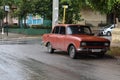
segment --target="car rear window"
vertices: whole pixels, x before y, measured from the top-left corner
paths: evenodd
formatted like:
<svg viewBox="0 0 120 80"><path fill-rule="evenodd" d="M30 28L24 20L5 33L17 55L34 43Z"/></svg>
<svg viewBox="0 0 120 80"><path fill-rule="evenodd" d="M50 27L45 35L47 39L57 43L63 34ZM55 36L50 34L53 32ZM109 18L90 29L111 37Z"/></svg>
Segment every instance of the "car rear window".
<svg viewBox="0 0 120 80"><path fill-rule="evenodd" d="M56 26L53 31L52 33L57 34L59 33L59 28L60 27Z"/></svg>

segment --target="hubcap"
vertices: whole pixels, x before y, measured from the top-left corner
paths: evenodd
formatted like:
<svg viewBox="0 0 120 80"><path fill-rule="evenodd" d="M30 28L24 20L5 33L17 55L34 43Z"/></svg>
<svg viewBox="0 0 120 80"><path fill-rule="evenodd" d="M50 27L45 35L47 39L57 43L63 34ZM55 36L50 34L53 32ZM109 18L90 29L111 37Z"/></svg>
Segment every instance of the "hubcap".
<svg viewBox="0 0 120 80"><path fill-rule="evenodd" d="M51 52L51 45L49 43L47 48L48 50L48 52Z"/></svg>
<svg viewBox="0 0 120 80"><path fill-rule="evenodd" d="M71 47L70 48L70 57L72 57L72 59L75 55L75 50L73 46Z"/></svg>
<svg viewBox="0 0 120 80"><path fill-rule="evenodd" d="M107 35L110 36L111 34L109 31Z"/></svg>

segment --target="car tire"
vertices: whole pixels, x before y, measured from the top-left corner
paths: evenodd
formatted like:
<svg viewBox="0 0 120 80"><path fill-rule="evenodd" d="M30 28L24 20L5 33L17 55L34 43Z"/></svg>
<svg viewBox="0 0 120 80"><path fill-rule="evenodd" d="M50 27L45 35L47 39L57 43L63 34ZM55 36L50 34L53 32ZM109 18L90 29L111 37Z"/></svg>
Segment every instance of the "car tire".
<svg viewBox="0 0 120 80"><path fill-rule="evenodd" d="M53 49L51 44L49 42L47 45L47 51L50 53L54 53L54 49Z"/></svg>
<svg viewBox="0 0 120 80"><path fill-rule="evenodd" d="M107 32L107 36L111 36L112 35L111 32Z"/></svg>
<svg viewBox="0 0 120 80"><path fill-rule="evenodd" d="M70 58L75 59L77 58L76 50L74 46L72 44L68 49L68 51Z"/></svg>

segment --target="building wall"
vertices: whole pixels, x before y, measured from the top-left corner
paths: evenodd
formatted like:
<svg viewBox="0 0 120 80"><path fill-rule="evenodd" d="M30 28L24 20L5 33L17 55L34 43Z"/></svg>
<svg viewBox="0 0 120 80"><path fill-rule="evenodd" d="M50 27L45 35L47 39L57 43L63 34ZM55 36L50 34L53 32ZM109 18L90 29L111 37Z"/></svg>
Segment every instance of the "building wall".
<svg viewBox="0 0 120 80"><path fill-rule="evenodd" d="M101 14L98 12L93 11L89 9L83 9L85 10L81 10L81 15L82 19L85 19L81 22L79 23L84 24L86 24L84 23L90 24L94 26L98 26L98 24L102 23L106 23L106 15L102 14Z"/></svg>

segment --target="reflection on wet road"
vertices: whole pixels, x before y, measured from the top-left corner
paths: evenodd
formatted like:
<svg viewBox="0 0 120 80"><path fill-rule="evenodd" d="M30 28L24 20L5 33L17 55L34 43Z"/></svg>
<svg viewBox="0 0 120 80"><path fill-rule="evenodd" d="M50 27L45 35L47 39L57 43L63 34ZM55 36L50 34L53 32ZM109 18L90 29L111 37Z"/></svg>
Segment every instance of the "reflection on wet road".
<svg viewBox="0 0 120 80"><path fill-rule="evenodd" d="M0 45L5 45L9 44L7 45L12 44L12 45L21 44L34 44L38 43L36 44L40 43L41 39L39 38L35 39L37 38L29 38L31 39L27 38L23 38L25 39L19 38L21 39L14 38L12 39L0 39Z"/></svg>
<svg viewBox="0 0 120 80"><path fill-rule="evenodd" d="M46 48L42 47L40 44L39 40L26 40L24 41L28 44L20 44L14 45L10 44L4 44L0 45L0 80L119 80L120 78L120 61L119 57L117 58L107 55L102 59L99 58L99 59L94 56L89 56L83 55L78 58L80 59L74 60L69 58L69 57L66 53L62 52L56 52L53 54L49 54L46 52ZM13 44L17 43L13 41L15 43Z"/></svg>
<svg viewBox="0 0 120 80"><path fill-rule="evenodd" d="M47 78L42 70L42 68L39 68L43 66L40 66L37 68L34 67L34 64L32 69L32 66L28 66L32 63L32 61L22 60L21 60L18 58L14 56L12 56L3 52L1 52L0 57L0 68L1 70L0 71L2 71L2 73L0 73L0 80L46 80L46 78ZM25 63L22 62L24 61ZM38 70L35 70L36 69Z"/></svg>

